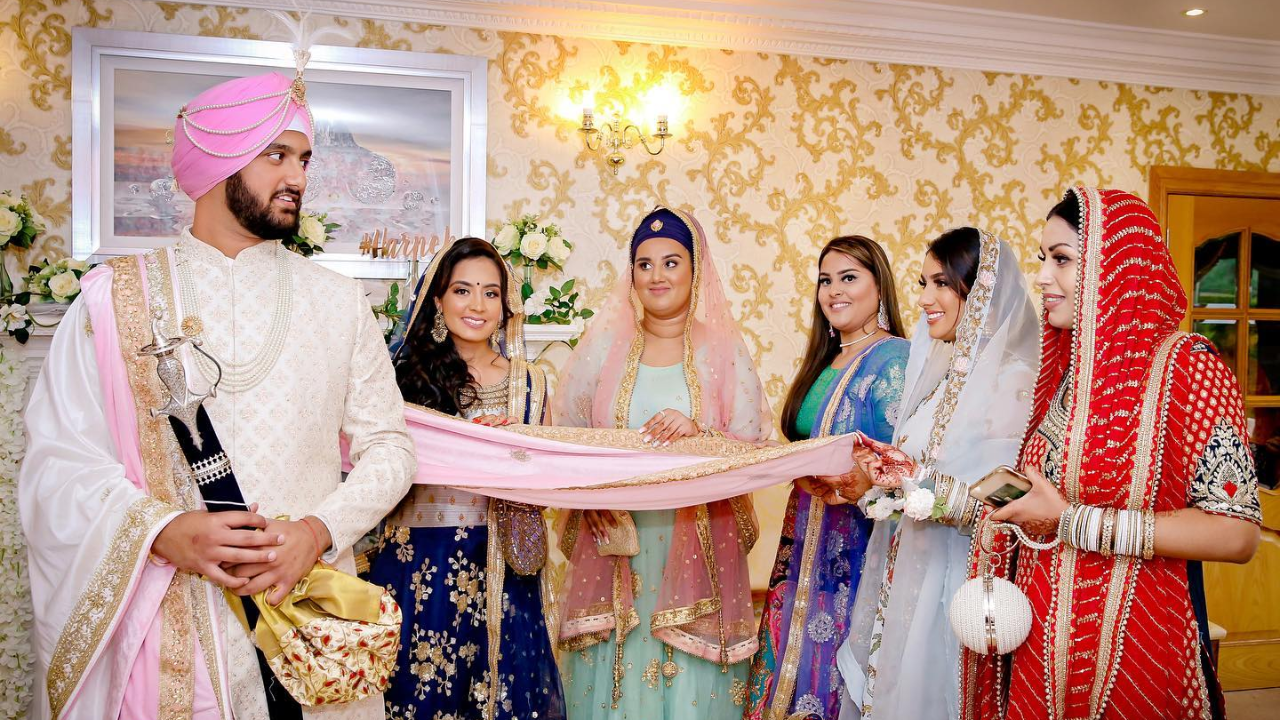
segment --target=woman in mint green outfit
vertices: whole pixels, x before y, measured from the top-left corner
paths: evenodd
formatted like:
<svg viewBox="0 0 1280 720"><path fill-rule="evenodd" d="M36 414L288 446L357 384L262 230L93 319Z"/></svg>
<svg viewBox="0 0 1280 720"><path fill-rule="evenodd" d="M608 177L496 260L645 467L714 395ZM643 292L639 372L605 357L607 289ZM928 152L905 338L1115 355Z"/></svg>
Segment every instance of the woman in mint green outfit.
<svg viewBox="0 0 1280 720"><path fill-rule="evenodd" d="M743 720L799 717L808 720L835 720L846 690L834 659L848 632L853 596L858 586L871 523L850 500L856 500L856 487L842 488L843 497L821 480L799 479L790 495L759 632L759 647L751 666L748 704ZM870 239L857 235L834 238L821 251L808 348L784 405L782 427L789 440L859 432L882 442L891 441L901 398L910 346L903 336L892 272L882 247Z"/></svg>
<svg viewBox="0 0 1280 720"><path fill-rule="evenodd" d="M758 530L748 497L740 497L673 511L586 511L569 513L561 529L561 546L569 562L558 602L558 642L569 720L738 720L747 696L748 663L757 646L746 560ZM726 438L759 443L771 433L771 420L763 389L724 296L701 225L684 213L660 207L644 217L632 237L630 266L563 371L552 414L559 425L634 429L637 442L662 448L681 438Z"/></svg>

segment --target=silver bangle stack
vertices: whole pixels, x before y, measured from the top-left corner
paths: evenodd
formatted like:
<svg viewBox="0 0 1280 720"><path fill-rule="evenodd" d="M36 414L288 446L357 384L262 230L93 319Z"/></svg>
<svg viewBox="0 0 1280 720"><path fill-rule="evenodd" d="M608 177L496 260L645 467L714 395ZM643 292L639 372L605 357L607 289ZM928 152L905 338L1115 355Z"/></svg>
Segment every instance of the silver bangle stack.
<svg viewBox="0 0 1280 720"><path fill-rule="evenodd" d="M975 524L981 507L979 502L968 495L968 486L964 483L958 482L954 477L936 472L932 473L934 480L935 496L945 499L946 511L939 521L947 525L963 528L971 527Z"/></svg>
<svg viewBox="0 0 1280 720"><path fill-rule="evenodd" d="M1101 553L1105 556L1117 555L1150 559L1154 558L1155 513L1149 510L1135 511L1079 505L1071 505L1061 514L1058 530L1058 538L1064 544L1082 550Z"/></svg>

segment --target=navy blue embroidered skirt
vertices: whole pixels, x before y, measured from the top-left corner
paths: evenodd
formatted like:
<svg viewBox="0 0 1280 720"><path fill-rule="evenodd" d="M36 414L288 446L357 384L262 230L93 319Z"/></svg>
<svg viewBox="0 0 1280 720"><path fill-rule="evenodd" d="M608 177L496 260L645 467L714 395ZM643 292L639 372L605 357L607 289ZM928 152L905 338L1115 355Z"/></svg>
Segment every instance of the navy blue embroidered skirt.
<svg viewBox="0 0 1280 720"><path fill-rule="evenodd" d="M387 720L483 719L490 690L485 581L488 526L454 527L408 527L387 525L368 580L390 590L403 612L402 641L396 671L385 694ZM520 576L504 564L504 608L501 632L497 710L495 720L562 720L565 716L563 693L544 617L539 575Z"/></svg>

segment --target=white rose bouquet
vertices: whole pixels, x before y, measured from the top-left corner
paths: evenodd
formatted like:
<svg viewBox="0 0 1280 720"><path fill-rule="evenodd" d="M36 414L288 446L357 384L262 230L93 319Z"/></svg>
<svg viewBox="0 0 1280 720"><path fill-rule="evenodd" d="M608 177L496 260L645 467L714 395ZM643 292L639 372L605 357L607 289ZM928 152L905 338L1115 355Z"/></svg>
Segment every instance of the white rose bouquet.
<svg viewBox="0 0 1280 720"><path fill-rule="evenodd" d="M46 229L45 221L24 195L16 197L10 193L0 193L0 249L15 248L31 248L38 235Z"/></svg>
<svg viewBox="0 0 1280 720"><path fill-rule="evenodd" d="M535 215L527 214L514 221L502 225L491 242L499 253L515 267L526 267L526 279L533 269L547 270L552 267L562 271L573 247L563 236L559 227L553 223L542 223Z"/></svg>
<svg viewBox="0 0 1280 720"><path fill-rule="evenodd" d="M14 293L14 286L4 261L4 253L11 249L19 250L31 248L39 234L45 231L47 224L26 197L3 191L0 195L0 303L12 303L11 297Z"/></svg>
<svg viewBox="0 0 1280 720"><path fill-rule="evenodd" d="M43 260L37 265L32 265L22 281L23 286L21 291L0 296L0 330L13 337L21 344L27 341L34 326L49 326L32 318L28 307L37 303L69 304L81 293L81 277L92 268L88 262L71 258L64 258L56 261Z"/></svg>
<svg viewBox="0 0 1280 720"><path fill-rule="evenodd" d="M341 227L340 224L328 221L326 213L315 214L302 211L298 232L293 236L282 241L284 247L305 257L310 257L317 253L324 252L324 247L332 238L332 232Z"/></svg>
<svg viewBox="0 0 1280 720"><path fill-rule="evenodd" d="M80 280L91 267L87 262L71 258L64 258L53 262L46 259L39 264L31 266L24 280L24 291L15 296L24 304L34 301L54 302L61 304L70 304L80 292Z"/></svg>
<svg viewBox="0 0 1280 720"><path fill-rule="evenodd" d="M552 285L544 290L536 290L533 286L533 271L537 269L546 271L552 268L562 271L571 254L573 246L563 235L559 227L553 223L543 223L535 215L528 214L500 226L492 240L495 250L514 267L522 268L524 277L521 290L527 322L531 324L556 325L580 325L580 321L592 317L593 313L590 309L577 309L579 293L574 290L575 280L571 279L561 285ZM569 344L576 345L576 339Z"/></svg>

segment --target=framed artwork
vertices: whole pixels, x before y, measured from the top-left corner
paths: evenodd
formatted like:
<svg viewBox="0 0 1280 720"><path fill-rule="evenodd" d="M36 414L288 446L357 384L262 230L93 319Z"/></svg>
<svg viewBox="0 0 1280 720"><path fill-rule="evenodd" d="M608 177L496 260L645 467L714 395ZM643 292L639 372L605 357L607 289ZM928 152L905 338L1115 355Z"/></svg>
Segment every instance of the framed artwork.
<svg viewBox="0 0 1280 720"><path fill-rule="evenodd" d="M409 265L403 259L367 257L359 252L363 237L440 238L484 234L486 151L486 58L314 45L305 73L308 99L315 122L315 139L303 208L342 225L317 261L356 278L404 278ZM275 70L291 76L294 72L293 48L289 43L77 28L73 29L73 255L101 258L140 252L173 242L193 215L194 203L175 185L170 168L173 126L178 110L203 90L228 79Z"/></svg>

